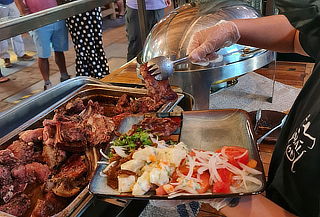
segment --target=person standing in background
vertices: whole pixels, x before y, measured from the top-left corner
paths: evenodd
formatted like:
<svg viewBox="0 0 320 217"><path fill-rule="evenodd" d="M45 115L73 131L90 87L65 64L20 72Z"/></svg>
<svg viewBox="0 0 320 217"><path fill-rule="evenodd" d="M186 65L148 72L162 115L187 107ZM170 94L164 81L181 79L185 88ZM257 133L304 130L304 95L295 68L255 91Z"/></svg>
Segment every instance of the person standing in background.
<svg viewBox="0 0 320 217"><path fill-rule="evenodd" d="M18 9L14 1L15 0L0 0L0 19L11 18L16 18L20 17L20 14ZM21 35L14 36L16 37L11 38L14 52L15 52L19 61L31 61L35 59L31 56L25 53L25 49L23 40ZM8 40L2 40L4 41L0 41L0 58L4 59L4 67L9 68L13 66L10 59L10 55L8 52L9 47Z"/></svg>
<svg viewBox="0 0 320 217"><path fill-rule="evenodd" d="M129 61L136 57L141 50L143 49L143 45L141 43L140 27L139 26L138 7L137 0L126 0L126 12L125 19L127 36L129 44L128 43L127 61ZM164 8L171 6L171 0L145 0L146 8L146 16L147 28L146 32L147 34L151 31L152 27L164 17Z"/></svg>
<svg viewBox="0 0 320 217"><path fill-rule="evenodd" d="M32 31L31 35L34 41L38 55L38 65L44 81L44 91L52 87L52 84L49 78L49 73L50 71L48 58L51 56L51 44L54 51L55 61L59 69L61 75L60 80L62 82L70 78L67 71L66 66L64 51L68 51L68 34L64 19L51 24L44 26ZM34 13L40 11L57 6L56 0L17 0L18 7L23 15Z"/></svg>
<svg viewBox="0 0 320 217"><path fill-rule="evenodd" d="M76 76L88 76L100 79L104 77L109 74L109 67L107 59L104 50L102 36L102 22L101 7L70 17L66 19L66 23L72 39L76 53ZM66 3L71 2L74 0L60 0L59 3Z"/></svg>

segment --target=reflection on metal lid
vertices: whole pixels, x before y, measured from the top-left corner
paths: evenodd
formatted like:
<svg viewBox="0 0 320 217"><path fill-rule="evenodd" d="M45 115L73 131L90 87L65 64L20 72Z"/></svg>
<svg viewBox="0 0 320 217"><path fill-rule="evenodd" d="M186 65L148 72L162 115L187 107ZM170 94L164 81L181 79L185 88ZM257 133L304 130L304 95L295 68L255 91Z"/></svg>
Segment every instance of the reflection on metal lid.
<svg viewBox="0 0 320 217"><path fill-rule="evenodd" d="M165 56L173 60L186 56L186 50L192 35L196 32L214 25L221 20L245 19L252 18L256 18L260 16L256 10L250 6L246 5L242 2L226 0L217 0L219 1L204 3L194 3L186 4L173 11L156 25L152 30L148 36L141 56L142 62L146 62L152 58L159 56ZM235 44L233 45L219 50L218 53L224 57L223 61L219 66L237 62L250 58L258 53L262 53L266 51L264 50ZM176 71L185 71L206 69L215 67L218 65L211 64L205 67L201 66L197 66L189 63L186 63L176 66Z"/></svg>

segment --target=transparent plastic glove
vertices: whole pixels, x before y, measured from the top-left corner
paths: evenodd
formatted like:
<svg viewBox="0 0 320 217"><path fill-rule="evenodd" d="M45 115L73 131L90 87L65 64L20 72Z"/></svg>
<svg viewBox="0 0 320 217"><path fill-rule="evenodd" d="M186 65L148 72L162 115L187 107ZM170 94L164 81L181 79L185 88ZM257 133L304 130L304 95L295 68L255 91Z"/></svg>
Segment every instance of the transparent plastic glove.
<svg viewBox="0 0 320 217"><path fill-rule="evenodd" d="M238 29L236 25L231 21L226 21L222 20L213 26L195 33L193 35L191 39L187 48L187 54L189 54L189 60L194 63L201 62L208 62L217 58L219 56L215 52L221 48L229 46L237 42L240 38L240 34Z"/></svg>

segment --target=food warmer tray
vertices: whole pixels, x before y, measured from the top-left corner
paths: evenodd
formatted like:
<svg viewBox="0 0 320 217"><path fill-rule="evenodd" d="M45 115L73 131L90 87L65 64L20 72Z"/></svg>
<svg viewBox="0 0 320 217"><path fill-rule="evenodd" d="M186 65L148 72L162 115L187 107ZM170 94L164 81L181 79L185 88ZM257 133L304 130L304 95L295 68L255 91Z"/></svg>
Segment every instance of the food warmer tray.
<svg viewBox="0 0 320 217"><path fill-rule="evenodd" d="M45 110L52 108L61 103L61 99L70 95L86 84L105 84L97 79L83 76L79 76L68 80L57 85L45 91L31 97L18 104L18 105L4 112L0 113L0 138L1 138L8 134L18 127L24 125L29 125L28 121L41 113Z"/></svg>
<svg viewBox="0 0 320 217"><path fill-rule="evenodd" d="M57 86L31 98L25 102L0 115L0 131L3 135L0 139L0 147L5 148L18 138L18 134L23 131L42 127L42 121L47 118L51 119L54 114L54 110L64 105L71 100L79 97L85 100L92 99L103 104L108 100L113 101L125 93L132 97L139 98L137 97L146 96L146 90L142 89L115 86L108 84L106 84L94 79L76 77L78 78L73 79L65 85L57 85ZM89 193L88 186L82 190L82 191L67 207L55 216L79 216L82 211L92 203L93 195ZM178 100L163 106L158 112L170 112L177 105L179 101L183 99L184 94L178 93ZM10 215L0 213L3 216L12 216Z"/></svg>
<svg viewBox="0 0 320 217"><path fill-rule="evenodd" d="M264 191L266 183L263 166L253 134L253 129L249 114L246 111L237 109L226 109L222 110L212 110L192 111L182 112L182 124L179 130L180 134L180 141L185 143L190 148L202 150L214 151L224 146L232 146L237 145L248 149L250 159L253 159L257 161L257 165L256 169L263 173L257 177L262 183L262 186L255 190L250 192L242 193L218 194L184 195L172 198L173 200L182 199L192 200L195 199L207 199L229 197L235 197L245 195L261 194ZM99 197L126 199L143 199L141 200L158 199L163 200L170 199L166 196L160 196L149 194L138 196L134 196L130 193L123 193L121 194L107 185L107 178L99 175L106 166L107 165L99 164L89 186L90 193L91 192ZM120 126L120 132L124 133L130 129L132 125L138 123L144 116L136 116L135 118L129 117L123 120ZM156 114L161 117L167 117L167 114Z"/></svg>

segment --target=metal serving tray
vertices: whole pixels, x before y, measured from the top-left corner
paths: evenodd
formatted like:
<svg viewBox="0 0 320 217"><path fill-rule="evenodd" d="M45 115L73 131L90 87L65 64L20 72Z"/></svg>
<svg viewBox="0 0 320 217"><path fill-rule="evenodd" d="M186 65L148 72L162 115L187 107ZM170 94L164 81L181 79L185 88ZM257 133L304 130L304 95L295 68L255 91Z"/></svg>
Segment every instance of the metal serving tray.
<svg viewBox="0 0 320 217"><path fill-rule="evenodd" d="M93 99L93 100L103 104L106 102L114 101L118 99L121 95L125 93L132 97L138 98L139 97L146 96L146 89L141 89L115 86L103 83L93 79L82 79L74 79L65 86L63 85L59 85L28 100L22 104L13 108L0 116L0 128L5 130L4 123L13 124L17 121L24 122L20 124L14 124L14 130L9 131L8 128L5 135L0 138L0 147L4 148L11 144L13 141L18 139L18 134L23 131L42 127L42 121L47 118L52 118L54 114L54 110L64 105L71 100L79 97L85 100ZM89 193L87 186L66 208L54 216L77 216L87 205L93 198L93 195ZM184 94L179 94L178 99L174 102L164 105L158 112L170 112L183 98ZM19 121L21 114L23 119ZM5 214L1 214L1 216L6 216ZM40 108L36 108L38 104Z"/></svg>
<svg viewBox="0 0 320 217"><path fill-rule="evenodd" d="M265 175L259 153L252 133L253 129L248 113L244 110L232 109L226 110L210 110L183 112L180 140L183 142L190 148L213 151L218 149L223 146L232 146L237 145L248 149L250 158L257 160L257 170L262 171L262 175L257 176L263 184L260 188L252 192L239 193L200 195L185 195L172 198L175 200L186 199L190 200L197 199L207 199L229 197L233 197L245 195L259 194L263 192L265 188ZM170 199L166 196L160 196L148 194L140 196L134 196L130 193L122 193L122 194L108 186L106 177L101 176L100 173L107 165L98 165L96 172L89 186L89 191L101 197L113 198L130 199L156 199L165 200ZM138 122L143 117L136 117L135 121L131 116L130 121L126 120L122 125L122 131L125 132L134 124Z"/></svg>
<svg viewBox="0 0 320 217"><path fill-rule="evenodd" d="M30 126L29 121L34 122L30 119L42 114L45 110L51 110L57 106L61 104L61 100L71 95L86 84L104 84L104 83L96 79L88 77L80 76L68 80L57 85L53 87L48 90L35 95L24 101L20 103L14 107L0 114L0 139L8 134L9 134L15 129L24 125Z"/></svg>
<svg viewBox="0 0 320 217"><path fill-rule="evenodd" d="M147 90L142 88L135 88L127 87L115 86L108 84L87 84L77 91L77 92L72 98L80 97L81 98L86 99L88 98L93 99L103 104L105 103L109 104L111 102L115 104L116 104L118 98L125 94L133 98L137 98L146 96L147 92ZM180 93L178 93L177 92L178 96L177 100L164 104L157 112L169 112L173 111L174 107L178 105L180 101L184 98L184 94Z"/></svg>

